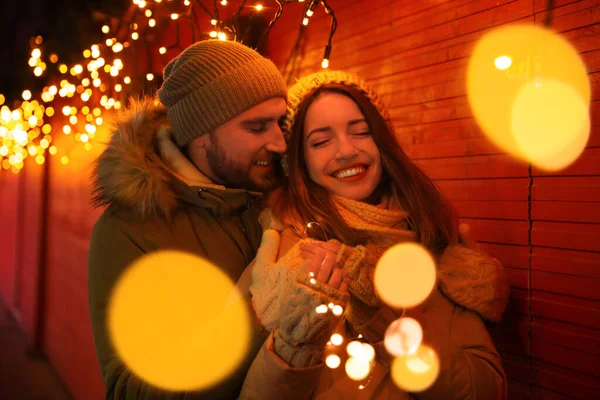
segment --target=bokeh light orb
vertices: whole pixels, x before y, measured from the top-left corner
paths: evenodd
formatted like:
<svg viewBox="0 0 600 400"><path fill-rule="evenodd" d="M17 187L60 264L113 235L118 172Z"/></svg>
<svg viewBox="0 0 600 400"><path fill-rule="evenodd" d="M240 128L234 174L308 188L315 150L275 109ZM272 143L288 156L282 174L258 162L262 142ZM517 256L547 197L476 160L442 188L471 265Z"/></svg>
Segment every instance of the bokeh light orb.
<svg viewBox="0 0 600 400"><path fill-rule="evenodd" d="M153 252L139 259L128 268L115 286L108 308L108 329L114 347L126 366L142 379L157 387L175 391L194 390L212 387L230 375L244 359L250 346L251 324L247 306L231 280L220 270L209 262L193 255L174 251Z"/></svg>
<svg viewBox="0 0 600 400"><path fill-rule="evenodd" d="M368 376L371 371L371 364L367 361L354 357L350 357L346 362L345 366L345 370L349 378L356 381L364 380Z"/></svg>
<svg viewBox="0 0 600 400"><path fill-rule="evenodd" d="M331 369L335 369L339 367L341 363L341 360L339 356L335 354L331 354L326 357L325 364Z"/></svg>
<svg viewBox="0 0 600 400"><path fill-rule="evenodd" d="M583 141L581 115L589 108L591 93L588 75L584 64L575 48L564 38L550 30L539 26L516 24L502 27L492 31L481 38L476 45L470 59L467 74L467 90L469 103L478 124L491 141L504 151L518 158L530 161L541 168L564 167L574 160L575 149L580 148ZM533 125L534 119L544 126L552 126L558 118L551 115L556 110L574 110L577 116L567 118L567 122L556 125L551 134L544 133L540 127L533 131L524 129ZM538 99L548 95L548 100L540 104L533 103L532 99ZM545 134L552 136L547 140L553 144L547 146ZM575 119L575 127L567 126ZM564 116L568 111L561 112L557 115ZM557 157L558 162L547 161ZM555 83L561 81L562 87ZM572 142L580 144L575 146Z"/></svg>
<svg viewBox="0 0 600 400"><path fill-rule="evenodd" d="M439 373L440 367L439 359L435 351L430 347L422 344L414 354L402 357L398 357L393 360L391 370L392 379L398 387L408 392L420 392L425 390L431 386L435 381Z"/></svg>
<svg viewBox="0 0 600 400"><path fill-rule="evenodd" d="M511 114L511 128L516 140L519 149L532 164L542 169L553 171L563 169L574 162L584 150L590 135L590 120L588 106L579 94L573 87L558 80L547 79L540 85L525 85L516 95Z"/></svg>
<svg viewBox="0 0 600 400"><path fill-rule="evenodd" d="M423 336L423 331L419 322L412 318L402 317L391 323L386 331L384 339L384 344L387 351L394 356L404 356L414 354L421 344Z"/></svg>
<svg viewBox="0 0 600 400"><path fill-rule="evenodd" d="M416 243L402 243L392 247L385 252L379 260L374 273L374 283L377 293L383 301L392 306L399 308L413 307L425 300L431 292L436 282L436 274L435 261L424 247Z"/></svg>

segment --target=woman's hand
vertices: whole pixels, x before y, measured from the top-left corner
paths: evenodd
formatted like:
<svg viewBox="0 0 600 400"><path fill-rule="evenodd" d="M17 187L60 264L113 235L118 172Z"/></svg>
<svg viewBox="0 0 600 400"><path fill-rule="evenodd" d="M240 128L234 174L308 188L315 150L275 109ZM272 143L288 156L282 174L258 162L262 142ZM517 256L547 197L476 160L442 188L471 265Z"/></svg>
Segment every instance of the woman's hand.
<svg viewBox="0 0 600 400"><path fill-rule="evenodd" d="M343 281L342 273L342 269L336 265L336 260L342 245L336 241L323 242L317 241L309 243L304 243L300 244L300 255L304 260L302 264L304 270L317 281L324 283L335 289L346 290L346 285Z"/></svg>

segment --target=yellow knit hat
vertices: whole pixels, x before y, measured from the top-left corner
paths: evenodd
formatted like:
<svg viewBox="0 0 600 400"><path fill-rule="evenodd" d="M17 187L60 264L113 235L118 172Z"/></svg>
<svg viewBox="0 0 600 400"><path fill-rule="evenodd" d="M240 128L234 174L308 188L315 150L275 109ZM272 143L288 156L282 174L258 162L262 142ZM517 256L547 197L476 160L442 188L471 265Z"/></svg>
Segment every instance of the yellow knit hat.
<svg viewBox="0 0 600 400"><path fill-rule="evenodd" d="M298 109L303 100L317 89L328 84L342 84L357 89L363 93L377 109L387 124L391 132L394 132L390 119L387 107L374 90L363 80L353 73L342 71L323 71L308 75L297 80L297 82L288 89L287 111L286 118L283 123L282 128L287 138L291 133Z"/></svg>
<svg viewBox="0 0 600 400"><path fill-rule="evenodd" d="M272 98L286 98L286 85L280 72L272 62L247 46L232 41L206 40L195 43L188 47L167 65L164 71L164 82L158 92L159 101L167 108L169 121L172 126L172 133L177 145L183 146L195 138L211 131L252 107Z"/></svg>

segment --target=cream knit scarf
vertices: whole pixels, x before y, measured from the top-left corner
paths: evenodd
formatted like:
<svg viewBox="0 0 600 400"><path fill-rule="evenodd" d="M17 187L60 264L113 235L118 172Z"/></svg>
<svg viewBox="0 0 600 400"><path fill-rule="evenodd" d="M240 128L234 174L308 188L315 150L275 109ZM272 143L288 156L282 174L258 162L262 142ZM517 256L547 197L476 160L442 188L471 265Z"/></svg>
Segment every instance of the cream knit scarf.
<svg viewBox="0 0 600 400"><path fill-rule="evenodd" d="M350 260L344 264L350 267L346 270L350 291L352 295L346 316L357 331L373 341L381 340L389 323L389 317L400 314L385 306L378 300L373 284L374 269L378 260L387 249L397 243L416 240L416 233L409 229L408 215L397 202L389 198L384 199L380 205L373 205L335 196L334 201L343 220L351 227L367 233L372 239L364 248L364 252L358 256L356 251L349 251L348 246L343 246L340 256L360 257L362 260ZM438 277L438 285L442 292L456 303L480 314L483 318L494 321L499 321L508 301L509 288L504 277L501 264L496 260L480 252L458 245L450 245L437 261Z"/></svg>

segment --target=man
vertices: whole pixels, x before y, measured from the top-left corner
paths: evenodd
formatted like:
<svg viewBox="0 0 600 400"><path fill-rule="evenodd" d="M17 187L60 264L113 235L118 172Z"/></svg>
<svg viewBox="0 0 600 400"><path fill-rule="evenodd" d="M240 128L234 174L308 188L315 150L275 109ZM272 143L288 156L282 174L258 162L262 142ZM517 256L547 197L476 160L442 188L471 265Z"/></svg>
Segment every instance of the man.
<svg viewBox="0 0 600 400"><path fill-rule="evenodd" d="M126 268L138 258L152 251L171 249L183 251L204 257L219 267L235 282L254 257L262 237L258 219L260 195L276 185L283 176L278 158L287 148L278 122L286 113L286 88L283 78L273 63L241 44L221 41L203 41L190 46L168 64L164 72L164 82L158 93L158 100L148 99L133 103L128 111L121 116L108 146L96 162L94 173L94 204L108 207L94 226L88 259L90 313L96 349L105 385L107 399L167 399L236 398L252 357L264 339L255 335L253 351L247 363L218 387L202 393L168 393L148 385L130 372L115 353L107 333L106 310L112 288Z"/></svg>

